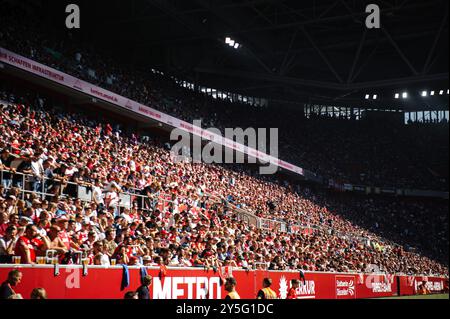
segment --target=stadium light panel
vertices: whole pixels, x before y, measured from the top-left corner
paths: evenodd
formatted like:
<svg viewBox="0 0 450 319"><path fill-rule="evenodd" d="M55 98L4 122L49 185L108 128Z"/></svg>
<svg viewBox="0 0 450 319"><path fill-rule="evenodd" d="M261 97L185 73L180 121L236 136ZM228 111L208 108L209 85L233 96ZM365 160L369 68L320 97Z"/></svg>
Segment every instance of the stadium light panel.
<svg viewBox="0 0 450 319"><path fill-rule="evenodd" d="M405 92L402 94L402 98L404 99L408 98L408 94L409 93Z"/></svg>
<svg viewBox="0 0 450 319"><path fill-rule="evenodd" d="M225 39L225 43L229 45L231 47L235 49L239 49L241 46L241 44L234 40L230 37L226 37Z"/></svg>
<svg viewBox="0 0 450 319"><path fill-rule="evenodd" d="M373 98L373 100L377 100L378 96L379 95L374 95Z"/></svg>
<svg viewBox="0 0 450 319"><path fill-rule="evenodd" d="M435 95L435 91L431 91L430 95L433 96Z"/></svg>
<svg viewBox="0 0 450 319"><path fill-rule="evenodd" d="M399 99L400 98L400 94L398 93L395 94L395 99Z"/></svg>
<svg viewBox="0 0 450 319"><path fill-rule="evenodd" d="M423 91L422 93L422 97L427 97L428 96L428 92L427 91Z"/></svg>
<svg viewBox="0 0 450 319"><path fill-rule="evenodd" d="M439 95L443 95L444 94L444 90L441 90L439 93Z"/></svg>
<svg viewBox="0 0 450 319"><path fill-rule="evenodd" d="M366 100L369 100L370 99L370 95L368 94L366 94L365 97Z"/></svg>

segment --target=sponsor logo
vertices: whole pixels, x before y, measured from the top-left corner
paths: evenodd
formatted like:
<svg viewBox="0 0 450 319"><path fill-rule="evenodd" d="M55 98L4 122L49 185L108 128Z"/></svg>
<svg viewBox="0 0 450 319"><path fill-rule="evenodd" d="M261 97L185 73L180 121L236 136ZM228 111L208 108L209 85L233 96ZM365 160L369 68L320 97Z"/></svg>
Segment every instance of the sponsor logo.
<svg viewBox="0 0 450 319"><path fill-rule="evenodd" d="M388 293L392 292L392 285L388 283L377 282L373 282L375 283L372 283L372 292L375 293Z"/></svg>
<svg viewBox="0 0 450 319"><path fill-rule="evenodd" d="M296 293L298 299L315 299L315 282L312 280L307 280L305 281L301 281ZM282 299L286 299L288 294L288 292L291 287L290 283L288 281L285 276L280 277L279 290L279 297Z"/></svg>
<svg viewBox="0 0 450 319"><path fill-rule="evenodd" d="M340 299L345 298L354 298L356 297L355 290L355 280L353 276L336 276L336 298Z"/></svg>
<svg viewBox="0 0 450 319"><path fill-rule="evenodd" d="M209 278L205 277L166 277L162 279L158 278L153 278L153 283L152 287L153 291L153 299L221 299L221 294L222 290L220 284L220 278L218 277Z"/></svg>
<svg viewBox="0 0 450 319"><path fill-rule="evenodd" d="M280 284L279 295L281 299L286 299L288 294L288 284L287 280L285 276L282 276L280 280Z"/></svg>
<svg viewBox="0 0 450 319"><path fill-rule="evenodd" d="M316 295L315 288L315 282L312 280L308 280L310 281L301 282L299 287L297 290L297 295L299 299L307 299L311 298L311 299L315 298L315 293Z"/></svg>
<svg viewBox="0 0 450 319"><path fill-rule="evenodd" d="M427 281L425 284L425 286L429 291L434 292L440 292L444 289L444 285L443 281L437 281L431 282L433 281ZM415 290L417 291L422 283L424 281L416 280L415 283Z"/></svg>
<svg viewBox="0 0 450 319"><path fill-rule="evenodd" d="M154 118L161 119L161 115L155 112L154 112L148 108L144 106L140 106L139 108L139 112L143 113L150 116L150 117Z"/></svg>
<svg viewBox="0 0 450 319"><path fill-rule="evenodd" d="M94 88L91 88L91 93L98 96L102 98L110 101L115 102L117 103L118 101L117 97L114 96L110 94L102 92L96 88L92 87Z"/></svg>

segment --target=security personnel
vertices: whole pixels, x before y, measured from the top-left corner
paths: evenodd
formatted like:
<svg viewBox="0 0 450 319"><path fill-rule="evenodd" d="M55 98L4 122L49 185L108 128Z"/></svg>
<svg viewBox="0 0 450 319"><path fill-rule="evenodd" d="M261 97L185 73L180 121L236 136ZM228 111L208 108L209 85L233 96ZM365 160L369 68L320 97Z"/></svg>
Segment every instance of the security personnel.
<svg viewBox="0 0 450 319"><path fill-rule="evenodd" d="M229 277L231 278L227 278L225 284L225 289L228 293L228 295L224 298L228 300L231 299L241 299L239 295L236 291L235 289L237 284L237 282L235 278Z"/></svg>
<svg viewBox="0 0 450 319"><path fill-rule="evenodd" d="M277 297L277 293L270 288L272 284L272 280L269 278L265 278L263 281L263 288L259 291L257 295L257 299L278 299Z"/></svg>

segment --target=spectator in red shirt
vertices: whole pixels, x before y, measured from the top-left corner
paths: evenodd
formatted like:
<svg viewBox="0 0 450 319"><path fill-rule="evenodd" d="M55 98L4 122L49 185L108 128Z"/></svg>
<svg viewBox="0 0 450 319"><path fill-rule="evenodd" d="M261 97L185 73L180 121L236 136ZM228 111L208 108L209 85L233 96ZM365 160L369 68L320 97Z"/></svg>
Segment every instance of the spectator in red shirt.
<svg viewBox="0 0 450 319"><path fill-rule="evenodd" d="M291 280L291 288L289 290L288 294L287 299L297 299L297 289L299 288L300 282L300 281L296 279L292 279L294 280Z"/></svg>
<svg viewBox="0 0 450 319"><path fill-rule="evenodd" d="M70 250L72 246L72 244L70 236L67 232L68 224L69 221L68 221L67 217L63 216L57 221L59 228L60 226L60 231L58 232L58 236L61 240L62 242L65 246L67 250Z"/></svg>
<svg viewBox="0 0 450 319"><path fill-rule="evenodd" d="M88 235L91 227L90 226L90 222L86 220L84 220L81 224L81 229L77 234L79 239L82 243L88 239Z"/></svg>
<svg viewBox="0 0 450 319"><path fill-rule="evenodd" d="M38 234L37 227L31 224L26 227L25 235L20 237L16 245L15 252L16 255L21 257L21 264L35 264L37 255L45 253L45 251L49 249L51 245L49 239L45 236L41 238Z"/></svg>
<svg viewBox="0 0 450 319"><path fill-rule="evenodd" d="M0 237L4 236L7 228L8 228L8 217L6 213L0 211Z"/></svg>

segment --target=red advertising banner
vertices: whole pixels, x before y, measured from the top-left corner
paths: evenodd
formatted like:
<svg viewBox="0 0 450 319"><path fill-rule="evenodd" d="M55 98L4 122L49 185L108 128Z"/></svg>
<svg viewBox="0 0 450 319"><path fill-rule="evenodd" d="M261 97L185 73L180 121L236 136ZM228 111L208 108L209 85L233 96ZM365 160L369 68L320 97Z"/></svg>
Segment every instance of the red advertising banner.
<svg viewBox="0 0 450 319"><path fill-rule="evenodd" d="M427 289L432 293L438 293L444 290L445 284L445 279L441 278L433 277L427 277L424 276L420 277L416 277L414 281L414 293L417 293L421 284L424 284Z"/></svg>
<svg viewBox="0 0 450 319"><path fill-rule="evenodd" d="M278 295L279 299L285 299L291 286L291 279L298 279L302 282L297 290L297 299L350 299L373 298L396 296L399 290L401 295L415 295L415 284L424 282L423 277L414 277L413 287L407 276L347 274L317 273L305 273L304 278L297 272L248 271L224 269L217 272L191 268L169 268L166 275L160 277L160 271L156 268L147 268L147 273L153 277L153 284L150 289L151 299L222 299L227 295L221 283L220 274L228 276L232 275L238 281L237 290L242 299L255 299L258 291L262 286L263 279L267 277L272 279L273 283L272 288ZM127 278L121 266L108 268L97 266L88 268L87 274L83 275L82 266L60 266L59 274L55 274L54 267L45 265L29 266L18 265L17 267L0 266L0 282L6 280L8 273L13 269L19 269L23 274L22 282L14 289L27 300L34 288L42 287L46 290L50 299L122 299L126 292L136 290L140 285L140 276L141 270L137 267L128 267L129 287L123 287L124 278ZM431 292L436 293L442 292L446 279L432 277L428 277L426 283Z"/></svg>
<svg viewBox="0 0 450 319"><path fill-rule="evenodd" d="M402 296L414 295L416 293L415 288L415 277L413 276L399 276L398 278L400 294Z"/></svg>

